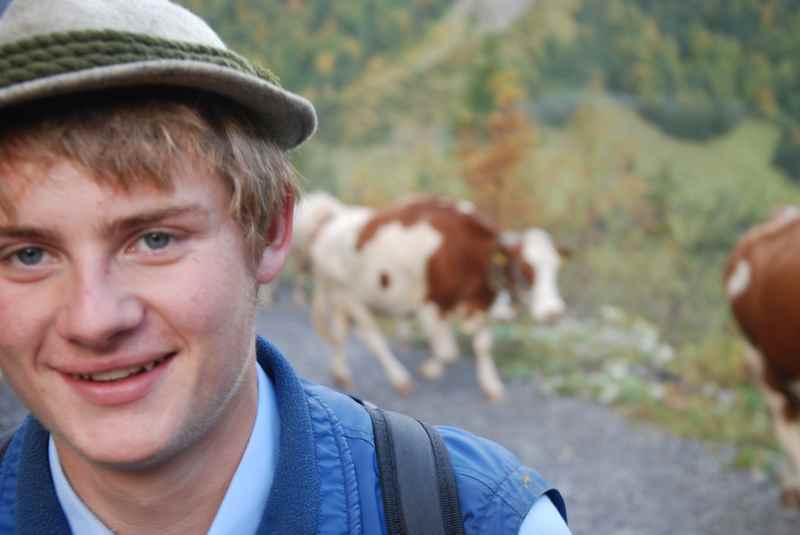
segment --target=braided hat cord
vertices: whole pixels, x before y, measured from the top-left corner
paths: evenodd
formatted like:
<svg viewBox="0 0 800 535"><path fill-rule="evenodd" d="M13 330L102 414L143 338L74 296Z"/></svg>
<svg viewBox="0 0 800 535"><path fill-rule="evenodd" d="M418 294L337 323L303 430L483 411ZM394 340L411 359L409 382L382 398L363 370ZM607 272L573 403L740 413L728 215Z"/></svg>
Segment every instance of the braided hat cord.
<svg viewBox="0 0 800 535"><path fill-rule="evenodd" d="M43 35L0 46L0 89L13 85L47 77L100 67L150 61L169 60L182 60L213 64L218 66L231 68L244 74L255 76L278 85L278 79L271 71L254 65L239 55L228 50L196 44L169 40L135 33L114 31L77 31Z"/></svg>

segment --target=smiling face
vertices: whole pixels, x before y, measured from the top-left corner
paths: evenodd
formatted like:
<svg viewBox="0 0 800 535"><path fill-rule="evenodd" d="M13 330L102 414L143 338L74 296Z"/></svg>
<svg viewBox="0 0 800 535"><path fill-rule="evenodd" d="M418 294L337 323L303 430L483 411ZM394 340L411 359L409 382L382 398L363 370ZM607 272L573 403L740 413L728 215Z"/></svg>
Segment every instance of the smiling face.
<svg viewBox="0 0 800 535"><path fill-rule="evenodd" d="M92 464L130 467L162 462L198 442L222 432L224 417L241 404L255 404L254 327L256 282L266 282L276 275L282 263L280 253L253 268L241 228L230 214L230 195L222 180L197 165L175 171L170 189L141 184L125 192L97 183L84 169L61 159L30 181L0 173L0 181L14 185L9 191L15 213L0 213L0 356L0 368L26 406L52 432L58 448Z"/></svg>

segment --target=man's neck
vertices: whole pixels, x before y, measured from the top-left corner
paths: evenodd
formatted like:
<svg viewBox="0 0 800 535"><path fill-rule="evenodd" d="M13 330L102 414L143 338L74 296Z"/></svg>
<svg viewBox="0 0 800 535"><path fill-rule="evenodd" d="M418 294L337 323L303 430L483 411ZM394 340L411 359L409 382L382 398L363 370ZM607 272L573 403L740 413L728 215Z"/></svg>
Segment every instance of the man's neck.
<svg viewBox="0 0 800 535"><path fill-rule="evenodd" d="M258 398L257 378L254 369L220 417L217 425L206 436L164 463L143 470L120 470L89 463L68 446L56 444L63 469L74 491L101 521L118 534L159 533L163 534L204 533L208 531L246 448L256 417Z"/></svg>

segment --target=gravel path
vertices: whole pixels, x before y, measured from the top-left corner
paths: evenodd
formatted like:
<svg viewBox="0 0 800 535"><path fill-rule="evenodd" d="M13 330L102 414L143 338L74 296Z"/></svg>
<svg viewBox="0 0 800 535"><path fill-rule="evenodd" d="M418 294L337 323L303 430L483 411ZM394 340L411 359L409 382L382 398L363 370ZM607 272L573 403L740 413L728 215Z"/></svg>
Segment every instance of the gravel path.
<svg viewBox="0 0 800 535"><path fill-rule="evenodd" d="M355 394L388 408L404 411L431 423L456 425L503 443L561 489L567 502L573 534L648 535L797 535L800 531L800 513L782 511L779 505L778 488L771 481L755 480L750 473L728 469L729 451L713 451L698 442L676 438L652 427L624 419L607 408L584 401L545 395L536 385L521 381L509 382L507 400L498 404L487 403L478 389L471 358L466 356L449 369L440 383L417 382L416 392L408 399L401 399L390 389L379 365L355 339L349 344L350 364L356 375ZM283 301L260 314L258 331L269 338L290 358L302 376L328 384L327 347L310 331L307 310ZM403 350L395 345L395 349L410 370L426 357L422 352Z"/></svg>
<svg viewBox="0 0 800 535"><path fill-rule="evenodd" d="M778 489L772 482L754 479L749 473L728 469L729 451L713 451L698 442L676 438L649 426L626 420L604 407L580 400L547 396L535 385L521 381L509 382L507 400L496 404L487 403L477 388L471 357L463 358L449 369L440 384L418 382L416 392L408 399L401 399L389 388L377 362L354 340L349 346L352 368L357 371L355 393L387 408L401 410L432 423L453 424L502 442L561 489L568 505L573 534L654 535L678 534L683 535L795 535L800 533L800 513L782 511L778 503ZM288 355L302 376L327 384L327 349L309 327L307 310L284 301L259 314L258 330ZM22 413L6 386L0 384L0 433L19 419ZM420 351L405 351L395 348L411 370L425 357Z"/></svg>

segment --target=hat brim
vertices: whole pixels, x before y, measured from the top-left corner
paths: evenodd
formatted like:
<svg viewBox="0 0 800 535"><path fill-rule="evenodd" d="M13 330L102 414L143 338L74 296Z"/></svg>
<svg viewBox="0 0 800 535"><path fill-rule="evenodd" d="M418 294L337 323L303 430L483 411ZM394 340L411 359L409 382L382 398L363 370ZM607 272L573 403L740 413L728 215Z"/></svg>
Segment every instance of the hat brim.
<svg viewBox="0 0 800 535"><path fill-rule="evenodd" d="M0 109L10 106L44 98L79 92L116 88L143 86L183 87L210 91L229 98L255 112L277 146L286 151L298 147L315 132L317 124L316 112L308 100L285 90L267 80L226 67L191 60L159 59L90 68L53 75L24 82L0 89Z"/></svg>

